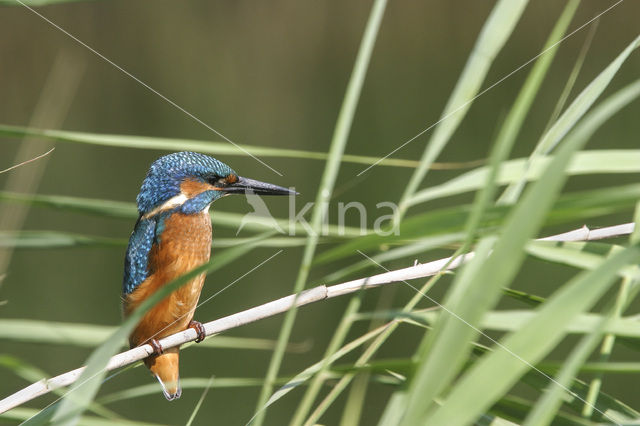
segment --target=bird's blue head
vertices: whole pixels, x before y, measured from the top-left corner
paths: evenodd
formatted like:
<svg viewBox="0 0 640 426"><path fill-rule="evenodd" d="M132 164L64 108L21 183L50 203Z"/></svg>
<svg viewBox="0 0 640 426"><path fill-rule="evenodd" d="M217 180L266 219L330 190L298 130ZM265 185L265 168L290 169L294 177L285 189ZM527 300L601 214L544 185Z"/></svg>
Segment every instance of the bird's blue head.
<svg viewBox="0 0 640 426"><path fill-rule="evenodd" d="M137 200L139 213L143 216L150 216L163 211L177 209L183 213L190 214L198 213L207 209L212 202L223 196L234 193L243 193L247 191L263 195L286 195L296 193L282 187L241 177L227 165L209 156L193 152L178 152L161 157L152 164L142 185Z"/></svg>

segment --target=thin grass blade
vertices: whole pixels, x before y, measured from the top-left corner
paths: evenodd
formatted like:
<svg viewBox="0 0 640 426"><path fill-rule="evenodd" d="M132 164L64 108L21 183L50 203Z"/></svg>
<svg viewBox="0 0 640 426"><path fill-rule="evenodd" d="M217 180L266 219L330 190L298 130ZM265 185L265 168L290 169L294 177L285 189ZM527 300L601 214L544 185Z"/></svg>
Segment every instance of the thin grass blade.
<svg viewBox="0 0 640 426"><path fill-rule="evenodd" d="M177 139L143 136L103 134L47 129L40 129L0 124L0 137L15 138L20 138L28 136L52 140L58 142L64 142L124 148L172 151L194 151L214 155L237 156L246 156L250 153L256 156L316 160L326 161L329 157L329 153L246 145L232 145L226 142L204 141L185 139ZM380 161L378 157L344 154L343 162L368 165L375 163L384 166L411 168L417 167L419 161L403 159L389 158Z"/></svg>
<svg viewBox="0 0 640 426"><path fill-rule="evenodd" d="M408 207L407 203L412 197L424 179L432 164L444 148L466 114L484 79L493 61L508 39L528 2L524 0L500 0L494 7L490 15L485 23L462 73L450 97L434 132L428 143L418 166L406 186L400 201L396 220L396 224L400 223Z"/></svg>
<svg viewBox="0 0 640 426"><path fill-rule="evenodd" d="M318 242L318 238L325 215L325 207L330 201L337 178L358 102L386 5L386 0L375 0L362 39L333 134L328 157L318 190L311 219L311 227L312 231L308 236L300 268L292 291L297 294L305 288ZM272 383L277 376L282 362L284 351L294 325L297 310L292 306L285 316L278 340L278 346L272 356L265 379L265 383L260 393L256 407L255 426L261 426L265 418L268 399L272 392L273 387Z"/></svg>
<svg viewBox="0 0 640 426"><path fill-rule="evenodd" d="M640 173L640 150L590 150L576 153L573 157L567 169L567 174L571 176L597 174ZM487 179L489 171L489 167L482 167L463 174L440 185L434 186L417 192L408 203L412 205L477 190L483 186ZM534 162L530 164L528 159L522 158L505 161L501 163L495 182L499 185L505 185L516 183L523 178L528 182L537 180L553 158L552 156L541 156Z"/></svg>
<svg viewBox="0 0 640 426"><path fill-rule="evenodd" d="M529 158L530 163L534 163L539 157L548 153L555 148L559 142L575 125L585 114L591 107L607 87L620 68L631 54L640 44L640 35L635 40L630 43L605 69L581 92L565 111L551 127L542 137ZM519 181L509 186L501 197L500 201L504 203L513 203L520 196L526 180L524 172Z"/></svg>

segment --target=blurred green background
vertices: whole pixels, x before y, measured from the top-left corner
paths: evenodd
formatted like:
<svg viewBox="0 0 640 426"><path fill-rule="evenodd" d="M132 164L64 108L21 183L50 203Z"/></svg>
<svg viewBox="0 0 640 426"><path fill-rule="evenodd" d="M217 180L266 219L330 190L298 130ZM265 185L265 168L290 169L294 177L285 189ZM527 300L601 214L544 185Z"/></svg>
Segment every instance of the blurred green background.
<svg viewBox="0 0 640 426"><path fill-rule="evenodd" d="M295 2L291 1L177 2L163 1L94 1L47 6L36 10L236 143L326 152L369 11L371 2ZM438 120L493 2L454 1L389 2L347 146L347 153L382 157ZM81 71L77 89L60 128L79 131L222 141L218 136L22 6L0 6L0 123L28 126L53 65L59 59ZM120 323L120 292L124 246L15 251L0 290L0 317L112 325ZM133 202L150 163L165 152L58 143L36 192ZM526 76L527 67L476 99L467 117L438 161L460 162L485 158L496 131ZM291 293L302 250L289 247L284 252L197 310L196 318L205 322ZM338 202L361 201L368 209L369 227L381 212L374 207L380 201L397 201L411 169L376 167L356 178L364 166L344 164L341 171L329 220L336 220ZM486 88L538 54L565 2L533 1L483 84ZM591 80L636 36L640 2L624 1L601 18L572 96ZM512 155L528 156L544 128L592 26L564 40ZM270 356L268 351L191 349L182 352L181 377L264 377ZM323 161L268 158L264 161L285 175L280 177L250 157L219 157L244 176L297 188L297 208L313 200L324 165ZM302 308L291 341L311 343L310 351L287 355L281 374L295 374L320 358L347 301L337 299ZM23 227L28 230L57 230L127 240L134 222L32 208ZM187 388L178 402L166 403L158 388L157 395L116 403L110 407L130 419L180 424L186 421L201 393ZM257 399L258 388L211 389L196 421L215 420L217 424L245 424ZM14 355L54 375L81 366L91 350L2 341L0 352ZM600 129L587 148L637 148L640 127L637 101ZM553 278L570 276L574 270L530 259L517 282L519 287L544 296L554 290ZM208 277L202 298L212 294L278 250L264 247ZM402 329L380 353L386 357L400 356L412 352L422 332ZM410 288L398 284L394 289L368 291L363 311L374 309L381 297L397 305L414 295ZM102 393L153 382L146 369L138 368L112 378L103 388ZM629 401L635 377L619 376L604 381L604 390L639 409L640 395ZM276 338L282 318L276 317L227 333L234 336ZM391 389L375 384L369 390L363 424L370 424L379 416ZM637 53L630 57L605 93L610 94L640 75L640 58ZM300 394L294 392L271 407L267 423L277 425L289 418ZM596 177L571 178L568 186L573 189L632 182L636 176L618 175L604 179ZM583 1L570 28L577 28L614 2ZM0 144L0 170L12 165L21 140L3 139ZM218 201L212 209L241 213L252 211L243 196ZM6 370L0 370L0 398L27 384ZM393 155L398 158L418 159L424 148L429 132ZM433 171L422 186L437 184L454 176L460 171ZM265 199L275 217L288 215L286 199ZM609 225L631 221L631 214L595 219L588 226ZM472 194L418 206L410 213L471 199ZM312 271L312 282L351 261L320 266ZM418 260L426 261L451 254L442 249ZM214 237L234 237L235 231L214 229ZM323 419L326 424L336 423L340 413L329 412ZM385 265L390 268L411 265L413 259ZM29 404L38 407L54 398L44 397ZM625 360L625 349L614 352L614 359ZM443 295L443 283L432 294ZM355 214L346 224L357 226ZM4 185L8 174L0 175L0 185ZM365 331L364 323L352 335Z"/></svg>

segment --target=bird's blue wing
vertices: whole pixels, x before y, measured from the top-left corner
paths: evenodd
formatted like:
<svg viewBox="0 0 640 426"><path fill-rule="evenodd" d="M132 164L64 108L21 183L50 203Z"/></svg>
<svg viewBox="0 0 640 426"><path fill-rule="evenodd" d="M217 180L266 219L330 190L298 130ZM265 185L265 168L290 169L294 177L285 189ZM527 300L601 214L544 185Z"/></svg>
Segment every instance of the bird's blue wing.
<svg viewBox="0 0 640 426"><path fill-rule="evenodd" d="M139 219L130 238L125 258L125 263L122 294L126 295L130 293L148 277L148 263L150 251L156 237L156 228L157 222L155 217L144 219Z"/></svg>

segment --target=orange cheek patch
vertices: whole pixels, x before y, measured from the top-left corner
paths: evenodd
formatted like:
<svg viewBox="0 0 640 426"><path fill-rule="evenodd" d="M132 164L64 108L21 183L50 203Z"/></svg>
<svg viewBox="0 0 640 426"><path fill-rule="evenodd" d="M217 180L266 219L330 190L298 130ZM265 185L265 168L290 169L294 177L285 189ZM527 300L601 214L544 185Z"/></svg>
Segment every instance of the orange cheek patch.
<svg viewBox="0 0 640 426"><path fill-rule="evenodd" d="M182 193L189 198L191 198L203 192L208 190L215 189L213 186L205 182L200 181L195 179L186 179L181 183L180 188Z"/></svg>
<svg viewBox="0 0 640 426"><path fill-rule="evenodd" d="M226 176L225 180L226 180L228 184L232 184L238 181L238 176L234 175L235 174L231 174L227 176Z"/></svg>

